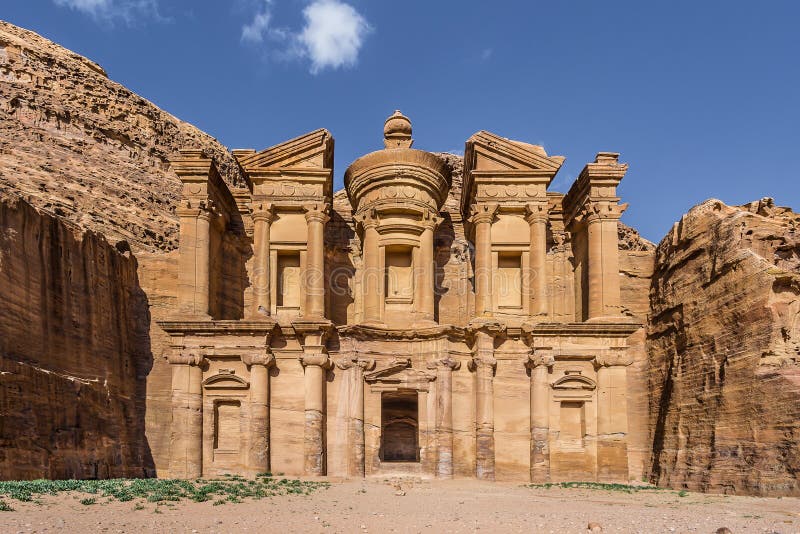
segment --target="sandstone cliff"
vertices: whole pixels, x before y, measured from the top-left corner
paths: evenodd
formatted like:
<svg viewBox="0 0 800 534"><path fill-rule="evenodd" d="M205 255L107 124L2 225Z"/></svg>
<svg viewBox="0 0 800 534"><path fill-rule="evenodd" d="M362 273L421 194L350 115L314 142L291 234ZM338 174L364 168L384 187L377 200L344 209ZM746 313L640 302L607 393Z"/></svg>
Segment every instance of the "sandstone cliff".
<svg viewBox="0 0 800 534"><path fill-rule="evenodd" d="M99 478L154 475L153 463L144 433L146 379L152 362L148 337L149 317L146 298L137 281L137 263L123 243L114 248L101 235L77 229L20 201L0 201L0 314L0 478Z"/></svg>
<svg viewBox="0 0 800 534"><path fill-rule="evenodd" d="M180 182L167 168L167 158L183 147L202 147L216 158L226 178L233 184L239 180L238 170L228 151L210 136L167 113L108 78L100 66L29 31L0 21L0 194L12 194L83 228L101 232L112 242L127 239L134 251L172 250L177 247L177 218L173 212L180 192Z"/></svg>
<svg viewBox="0 0 800 534"><path fill-rule="evenodd" d="M662 241L657 250L655 271L651 289L651 315L648 326L647 346L650 362L650 413L653 438L652 481L664 486L725 493L800 495L800 291L800 216L786 208L775 207L770 198L735 208L712 199L690 210Z"/></svg>

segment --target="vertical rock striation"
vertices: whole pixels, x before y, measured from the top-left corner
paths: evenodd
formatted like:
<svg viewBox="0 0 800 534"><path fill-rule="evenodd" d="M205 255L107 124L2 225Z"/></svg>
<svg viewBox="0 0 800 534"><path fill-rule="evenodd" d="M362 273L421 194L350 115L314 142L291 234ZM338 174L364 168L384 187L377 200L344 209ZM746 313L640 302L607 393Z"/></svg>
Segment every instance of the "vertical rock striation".
<svg viewBox="0 0 800 534"><path fill-rule="evenodd" d="M800 495L800 294L800 216L787 208L775 207L771 198L734 208L712 199L690 210L658 246L651 292L651 311L646 342L650 363L650 417L653 446L651 481L664 486L714 492L772 495Z"/></svg>
<svg viewBox="0 0 800 534"><path fill-rule="evenodd" d="M149 320L147 301L137 282L137 263L122 241L114 248L99 234L79 231L19 200L1 199L0 204L0 314L0 478L100 478L154 475L153 463L144 433L146 379L152 363L148 336Z"/></svg>

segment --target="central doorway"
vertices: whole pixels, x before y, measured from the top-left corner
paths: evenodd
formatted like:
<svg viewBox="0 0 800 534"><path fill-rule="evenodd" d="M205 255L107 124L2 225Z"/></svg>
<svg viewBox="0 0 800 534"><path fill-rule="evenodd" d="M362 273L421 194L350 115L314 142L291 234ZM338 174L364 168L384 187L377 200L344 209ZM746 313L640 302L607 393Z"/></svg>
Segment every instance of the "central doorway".
<svg viewBox="0 0 800 534"><path fill-rule="evenodd" d="M380 459L384 462L419 462L418 421L418 394L416 390L401 390L389 392L383 392L381 398L381 442Z"/></svg>

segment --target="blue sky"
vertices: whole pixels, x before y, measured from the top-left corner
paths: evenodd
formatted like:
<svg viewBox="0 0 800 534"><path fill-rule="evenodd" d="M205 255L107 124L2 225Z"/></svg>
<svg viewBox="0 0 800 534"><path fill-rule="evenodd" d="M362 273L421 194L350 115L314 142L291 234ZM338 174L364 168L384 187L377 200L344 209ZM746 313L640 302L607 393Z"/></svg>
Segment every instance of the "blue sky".
<svg viewBox="0 0 800 534"><path fill-rule="evenodd" d="M772 195L778 204L800 209L800 180L796 161L800 151L800 1L751 2L706 0L660 2L579 0L541 2L325 0L2 0L0 18L33 30L101 64L112 78L175 115L203 129L231 148L263 148L322 126L335 135L337 189L348 164L362 154L382 147L382 121L396 108L412 118L416 149L462 152L465 139L482 128L506 137L544 145L547 152L568 158L550 189L564 191L597 151L617 151L631 167L619 191L630 207L622 219L656 242L689 207L712 196L732 204Z"/></svg>

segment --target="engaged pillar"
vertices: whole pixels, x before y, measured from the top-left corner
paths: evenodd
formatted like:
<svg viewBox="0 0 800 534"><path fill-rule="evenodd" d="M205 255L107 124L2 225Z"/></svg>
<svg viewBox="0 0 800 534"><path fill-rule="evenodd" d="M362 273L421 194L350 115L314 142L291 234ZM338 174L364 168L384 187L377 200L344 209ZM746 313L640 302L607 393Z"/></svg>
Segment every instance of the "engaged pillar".
<svg viewBox="0 0 800 534"><path fill-rule="evenodd" d="M250 369L250 430L247 467L252 475L270 471L270 441L269 436L270 430L269 407L269 368L276 362L273 355L265 352L261 354L243 355L242 360Z"/></svg>
<svg viewBox="0 0 800 534"><path fill-rule="evenodd" d="M498 208L497 204L480 204L473 207L472 221L475 231L475 316L480 317L488 317L493 314L492 291L492 260L491 237L491 226Z"/></svg>
<svg viewBox="0 0 800 534"><path fill-rule="evenodd" d="M253 278L253 305L252 316L256 317L271 314L270 289L270 225L273 219L272 204L261 204L256 207L252 216L254 223L254 255Z"/></svg>
<svg viewBox="0 0 800 534"><path fill-rule="evenodd" d="M628 480L628 465L627 442L628 427L627 420L627 366L632 363L632 358L623 351L608 351L597 356L595 362L597 373L597 426L598 438L597 459L598 473L597 478L599 482L623 482Z"/></svg>
<svg viewBox="0 0 800 534"><path fill-rule="evenodd" d="M202 372L203 358L197 354L187 353L169 355L168 360L172 367L172 420L170 446L170 477L182 479L193 479L202 477L203 423L202 392Z"/></svg>
<svg viewBox="0 0 800 534"><path fill-rule="evenodd" d="M304 471L306 475L321 476L325 474L325 445L324 436L325 396L324 398L326 374L330 364L325 344L328 331L331 326L330 322L320 321L301 320L291 323L302 345L303 355L299 358L304 370L305 412L304 433Z"/></svg>
<svg viewBox="0 0 800 534"><path fill-rule="evenodd" d="M437 396L435 420L436 424L437 457L436 474L437 478L453 478L453 434L452 411L452 372L460 367L461 363L448 357L428 362L427 368L436 370L436 392Z"/></svg>
<svg viewBox="0 0 800 534"><path fill-rule="evenodd" d="M547 292L546 260L547 248L547 234L548 206L547 201L528 204L526 208L526 219L530 226L530 237L529 260L530 264L529 285L530 298L529 309L529 315L540 320L546 319L549 312L549 304Z"/></svg>
<svg viewBox="0 0 800 534"><path fill-rule="evenodd" d="M433 216L423 220L424 228L420 240L420 250L419 283L418 296L419 294L419 312L423 321L428 322L433 322L435 315L434 286L435 285L434 272L435 267L434 258L434 231L439 222L437 217Z"/></svg>
<svg viewBox="0 0 800 534"><path fill-rule="evenodd" d="M364 323L373 324L378 324L382 323L381 310L381 304L383 284L383 272L381 268L381 263L378 228L379 220L376 214L366 213L361 216L360 220L363 230L362 256L363 262L363 275Z"/></svg>
<svg viewBox="0 0 800 534"><path fill-rule="evenodd" d="M477 320L470 323L470 330L474 338L475 354L469 367L476 372L476 478L484 480L494 480L495 476L494 403L493 377L497 362L494 355L495 338L504 331L504 327L501 323L494 321L483 321Z"/></svg>
<svg viewBox="0 0 800 534"><path fill-rule="evenodd" d="M325 316L324 293L325 289L324 242L324 230L325 224L329 218L326 212L327 206L319 204L304 206L308 230L305 281L305 287L306 295L304 316L311 318L321 318Z"/></svg>
<svg viewBox="0 0 800 534"><path fill-rule="evenodd" d="M348 399L347 416L347 472L348 476L365 477L365 445L364 422L364 371L371 369L375 366L375 360L367 358L347 358L336 362L337 367L348 372L350 383L353 389L352 396Z"/></svg>
<svg viewBox="0 0 800 534"><path fill-rule="evenodd" d="M530 422L531 434L530 473L531 483L544 483L549 482L550 472L549 429L549 418L550 388L548 375L554 363L552 351L536 349L529 358L527 365L530 370L531 383L530 400Z"/></svg>

